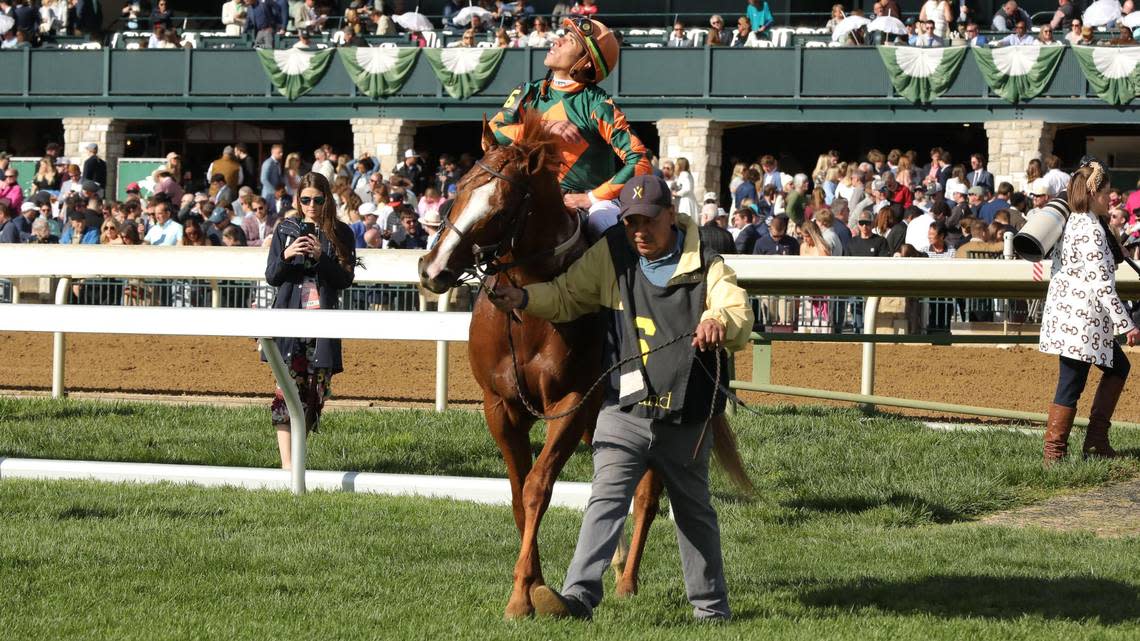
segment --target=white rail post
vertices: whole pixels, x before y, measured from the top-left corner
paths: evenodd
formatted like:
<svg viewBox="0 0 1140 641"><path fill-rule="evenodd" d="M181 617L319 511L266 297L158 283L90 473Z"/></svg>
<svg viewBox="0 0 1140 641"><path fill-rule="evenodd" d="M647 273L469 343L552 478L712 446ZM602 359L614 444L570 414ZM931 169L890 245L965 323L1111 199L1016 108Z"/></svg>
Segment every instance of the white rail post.
<svg viewBox="0 0 1140 641"><path fill-rule="evenodd" d="M435 408L436 412L443 412L447 410L447 403L449 367L449 343L445 341L436 341L436 373ZM452 289L439 295L437 307L438 312L447 313L450 307L450 298Z"/></svg>
<svg viewBox="0 0 1140 641"><path fill-rule="evenodd" d="M273 373L278 386L283 392L290 419L291 447L291 488L295 495L305 494L306 446L306 419L298 388L281 356L276 344L272 338L258 338L261 349Z"/></svg>
<svg viewBox="0 0 1140 641"><path fill-rule="evenodd" d="M52 386L52 399L60 399L65 395L64 384L66 338L64 332L54 332L53 337ZM66 305L71 283L70 278L64 277L58 281L55 294L55 305Z"/></svg>
<svg viewBox="0 0 1140 641"><path fill-rule="evenodd" d="M219 282L218 279L210 279L211 293L211 306L216 309L221 307L221 302Z"/></svg>
<svg viewBox="0 0 1140 641"><path fill-rule="evenodd" d="M868 395L874 395L876 343L870 342L864 342L862 351L861 394ZM877 330L877 310L879 302L879 297L866 297L864 308L864 326L863 330L865 334L875 334ZM874 411L875 406L871 404L866 404L863 409L868 412Z"/></svg>

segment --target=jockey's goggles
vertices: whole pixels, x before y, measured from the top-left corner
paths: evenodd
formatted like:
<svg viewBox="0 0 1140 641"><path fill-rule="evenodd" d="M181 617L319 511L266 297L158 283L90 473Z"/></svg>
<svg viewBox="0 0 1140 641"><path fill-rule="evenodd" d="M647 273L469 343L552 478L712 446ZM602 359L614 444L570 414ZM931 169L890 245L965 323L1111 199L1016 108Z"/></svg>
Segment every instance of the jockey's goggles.
<svg viewBox="0 0 1140 641"><path fill-rule="evenodd" d="M597 77L603 78L609 75L610 70L601 51L600 47L594 37L594 22L585 16L568 16L563 19L563 25L571 28L572 32L582 44L597 70L601 72Z"/></svg>

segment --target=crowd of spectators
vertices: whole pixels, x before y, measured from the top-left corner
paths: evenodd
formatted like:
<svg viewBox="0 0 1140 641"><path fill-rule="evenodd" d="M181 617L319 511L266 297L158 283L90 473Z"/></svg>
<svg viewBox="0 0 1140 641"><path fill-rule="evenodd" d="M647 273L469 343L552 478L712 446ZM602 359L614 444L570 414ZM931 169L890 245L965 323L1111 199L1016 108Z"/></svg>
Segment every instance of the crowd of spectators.
<svg viewBox="0 0 1140 641"><path fill-rule="evenodd" d="M367 46L367 36L398 36L417 46L438 46L438 40L427 36L437 28L459 34L445 46L472 47L546 47L554 41L562 18L570 16L604 16L595 0L555 3L548 14L539 14L527 0L448 0L434 22L417 13L418 21L407 20L395 2L382 0L227 0L218 18L226 36L246 36L258 47L274 47L278 36L292 35L314 37L323 34L331 45ZM878 0L867 17L861 9L848 10L836 3L826 24L813 24L836 36L837 44L854 45L892 43L928 47L964 42L976 46L1098 44L1133 45L1132 31L1120 19L1095 26L1114 29L1112 39L1096 40L1093 26L1083 24L1082 10L1071 0L1057 0L1057 9L1034 24L1030 15L1014 0L1005 1L993 16L979 14L975 0L926 0L915 15L904 15L896 0ZM0 14L11 16L14 26L0 40L1 47L36 46L60 36L100 37L103 18L97 0L0 0ZM693 27L678 19L660 46L672 47L717 46L742 47L766 46L779 26L766 0L742 0L741 13L733 22L718 14ZM125 3L118 26L130 31L149 29L150 37L137 43L138 48L172 48L197 46L177 30L177 24L190 25L187 20L175 17L174 8L193 16L194 5L176 0L155 0L145 3L135 0ZM873 18L886 17L900 19L905 34L842 26L850 16ZM1123 0L1120 14L1125 17L1134 11L1134 0Z"/></svg>
<svg viewBox="0 0 1140 641"><path fill-rule="evenodd" d="M154 187L144 198L139 182L128 184L124 201L109 198L104 187L108 169L96 145L87 145L84 160L63 158L55 142L46 148L27 194L6 153L0 152L4 180L0 187L0 242L42 243L263 246L282 217L295 215L295 198L301 177L310 171L324 174L332 186L339 218L352 227L358 248L426 248L442 223L440 207L455 194L457 181L474 165L474 156L442 154L430 166L415 149L406 150L397 166L384 167L367 154L354 158L325 145L305 154L275 144L260 163L243 144L224 147L202 174L209 180L196 182L173 151L145 183ZM820 155L811 173L785 174L774 155L762 155L753 163L735 162L729 184L722 191L699 194L686 157L655 159L655 171L671 186L677 210L700 220L703 240L722 253L834 256L911 256L950 257L970 251L1001 253L1004 235L1023 226L1026 214L1066 188L1068 177L1056 155L1030 162L1019 185L995 181L982 152L956 162L948 151L936 146L921 156L913 150L869 150L862 158L842 159L835 150ZM1131 253L1140 255L1140 183L1135 192L1112 191L1110 207L1113 228Z"/></svg>
<svg viewBox="0 0 1140 641"><path fill-rule="evenodd" d="M1035 27L1031 16L1014 0L1006 0L991 17L978 15L972 2L965 0L925 0L917 15L903 16L894 0L881 0L873 6L873 18L888 16L902 19L906 34L892 34L882 31L869 31L866 26L841 34L841 41L848 45L892 43L920 47L938 47L961 43L973 46L1052 46L1097 44L1123 46L1135 45L1131 28L1124 23L1123 17L1134 11L1134 0L1125 0L1121 6L1121 20L1097 21L1096 27L1115 30L1111 39L1096 40L1093 25L1084 25L1081 11L1072 0L1057 0L1057 8ZM826 26L834 34L846 16L841 5L835 4L832 10L832 18ZM851 15L863 16L863 11L856 9ZM990 31L993 37L987 37L982 31Z"/></svg>
<svg viewBox="0 0 1140 641"><path fill-rule="evenodd" d="M11 165L8 154L0 152L4 180L0 190L0 242L18 243L267 246L279 219L296 215L295 199L302 176L309 172L322 173L331 183L339 218L352 227L358 248L424 249L441 225L440 206L455 194L456 183L475 161L469 154L439 156L436 168L429 167L415 150L407 149L397 167L384 167L367 153L359 158L337 153L326 144L303 157L298 151L286 154L281 144L272 146L269 156L259 163L242 144L227 146L204 170L209 182L194 181L176 152L167 154L165 164L154 171L147 182L154 190L144 197L140 183L129 183L124 200L111 199L105 187L107 169L96 145L89 145L81 165L61 156L59 144L48 145L28 193L22 187L18 170Z"/></svg>
<svg viewBox="0 0 1140 641"><path fill-rule="evenodd" d="M1032 209L1040 207L1067 187L1068 177L1057 155L1031 161L1020 184L996 182L983 153L974 153L961 162L954 162L949 152L934 146L924 158L913 151L871 149L863 158L843 160L835 150L820 155L812 173L784 174L773 155L763 155L754 163L736 162L724 201L716 192L705 193L701 205L690 204L692 179L683 160L661 160L658 170L673 189L677 210L684 212L697 206L702 228L717 228L703 234L720 252L770 255L934 257L992 257L1002 255L1006 233L1018 231ZM1131 194L1113 190L1110 196L1111 227L1132 255L1140 254L1140 183Z"/></svg>

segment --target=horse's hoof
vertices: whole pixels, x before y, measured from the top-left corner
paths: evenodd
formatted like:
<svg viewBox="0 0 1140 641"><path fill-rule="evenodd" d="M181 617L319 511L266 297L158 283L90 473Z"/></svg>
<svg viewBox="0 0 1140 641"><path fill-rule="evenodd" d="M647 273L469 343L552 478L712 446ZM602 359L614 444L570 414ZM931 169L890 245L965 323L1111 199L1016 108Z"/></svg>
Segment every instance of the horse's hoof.
<svg viewBox="0 0 1140 641"><path fill-rule="evenodd" d="M638 589L636 583L623 580L619 580L615 587L615 596L618 598L626 598L636 596Z"/></svg>
<svg viewBox="0 0 1140 641"><path fill-rule="evenodd" d="M534 610L529 602L523 600L520 602L513 601L509 603L504 614L504 620L510 621L527 618L533 616Z"/></svg>

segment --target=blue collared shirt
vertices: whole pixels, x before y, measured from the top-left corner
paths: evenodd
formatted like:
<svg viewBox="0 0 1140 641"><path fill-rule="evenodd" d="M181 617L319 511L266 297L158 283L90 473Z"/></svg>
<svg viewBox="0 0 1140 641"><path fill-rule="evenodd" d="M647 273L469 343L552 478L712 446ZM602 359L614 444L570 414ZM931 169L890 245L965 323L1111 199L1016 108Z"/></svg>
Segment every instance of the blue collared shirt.
<svg viewBox="0 0 1140 641"><path fill-rule="evenodd" d="M639 264L643 274L653 284L658 287L665 287L674 274L683 252L685 234L682 230L676 229L676 241L672 251L657 259L652 261L643 256L639 256Z"/></svg>

